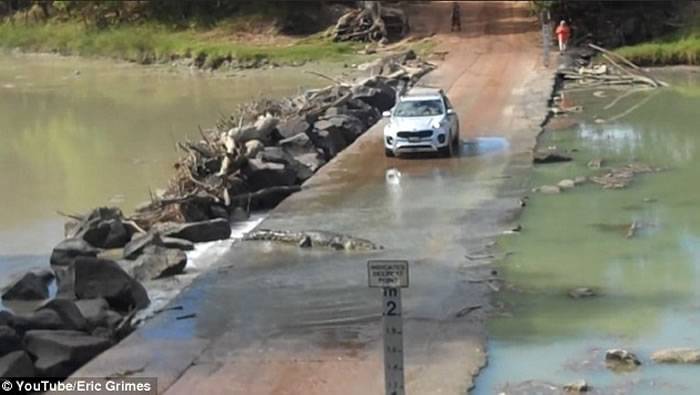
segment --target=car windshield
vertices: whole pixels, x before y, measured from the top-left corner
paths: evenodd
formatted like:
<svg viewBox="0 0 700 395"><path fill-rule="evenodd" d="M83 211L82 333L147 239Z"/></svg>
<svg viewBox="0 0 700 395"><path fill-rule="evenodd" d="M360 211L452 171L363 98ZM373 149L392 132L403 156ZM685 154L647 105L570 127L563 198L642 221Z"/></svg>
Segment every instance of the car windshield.
<svg viewBox="0 0 700 395"><path fill-rule="evenodd" d="M394 116L401 117L417 117L441 115L443 112L443 106L441 100L437 99L432 99L430 100L417 100L403 101L398 104L394 112Z"/></svg>

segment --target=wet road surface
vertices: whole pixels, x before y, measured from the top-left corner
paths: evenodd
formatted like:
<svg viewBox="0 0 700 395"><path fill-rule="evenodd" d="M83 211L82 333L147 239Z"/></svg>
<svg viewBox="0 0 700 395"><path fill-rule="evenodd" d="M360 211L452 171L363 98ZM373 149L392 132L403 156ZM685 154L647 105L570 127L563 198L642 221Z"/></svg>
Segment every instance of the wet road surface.
<svg viewBox="0 0 700 395"><path fill-rule="evenodd" d="M463 151L459 158L444 159L424 157L397 159L384 158L381 123L372 129L305 184L303 191L284 201L259 227L289 230L327 230L365 238L385 247L380 252L341 252L276 245L266 242L244 242L233 246L215 270L201 276L172 303L183 309L164 312L110 351L106 352L75 374L81 377L114 375L126 371L137 371L136 376L159 377L159 392L169 394L371 394L383 393L380 290L367 288L367 259L409 259L411 284L403 293L407 393L418 394L464 394L485 362L483 322L488 304L489 285L477 280L491 277L491 266L473 256L488 256L492 238L512 226L520 208L518 202L530 165L531 151L544 117L553 81L552 72L541 66L536 23L527 17L526 4L507 2L464 2L462 8L464 33L453 35L443 32L450 15L450 3L431 3L411 5L415 31L434 33L441 49L449 51L444 63L422 83L446 89L461 119ZM472 306L483 306L467 314L459 313ZM175 319L196 312L194 319Z"/></svg>

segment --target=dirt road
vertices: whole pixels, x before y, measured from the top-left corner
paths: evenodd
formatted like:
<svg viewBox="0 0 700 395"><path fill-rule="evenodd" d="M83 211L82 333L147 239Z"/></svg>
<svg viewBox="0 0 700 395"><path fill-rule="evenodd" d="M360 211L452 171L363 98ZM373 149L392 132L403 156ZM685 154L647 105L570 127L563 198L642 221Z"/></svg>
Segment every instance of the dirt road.
<svg viewBox="0 0 700 395"><path fill-rule="evenodd" d="M511 225L520 209L517 202L523 191L534 145L553 84L552 72L541 67L537 22L527 17L526 4L488 1L462 3L463 33L449 34L451 2L415 4L409 7L414 33L434 33L440 50L449 52L441 66L423 82L447 90L462 121L462 156L450 159L384 159L381 124L375 127L305 184L304 190L282 203L260 227L276 229L322 229L355 235L385 246L379 253L347 253L273 246L266 243L247 242L234 246L222 261L220 268L199 278L172 303L184 309L163 314L76 373L77 376L103 376L130 370L141 376L158 376L161 394L378 394L383 392L380 291L367 289L366 259L378 258L405 258L411 261L411 287L404 291L405 343L407 392L411 394L464 394L472 384L473 376L486 363L484 321L490 287L483 279L492 277L487 257L492 240ZM186 313L197 313L194 319L174 320Z"/></svg>

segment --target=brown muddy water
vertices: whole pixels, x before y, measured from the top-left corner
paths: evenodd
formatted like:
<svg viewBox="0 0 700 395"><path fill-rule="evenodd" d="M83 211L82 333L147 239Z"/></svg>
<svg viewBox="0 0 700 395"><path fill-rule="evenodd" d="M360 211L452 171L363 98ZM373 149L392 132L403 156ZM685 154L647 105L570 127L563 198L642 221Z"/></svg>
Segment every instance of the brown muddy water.
<svg viewBox="0 0 700 395"><path fill-rule="evenodd" d="M508 283L506 290L496 295L494 301L501 311L489 324L489 365L479 377L474 394L521 394L544 393L522 383L531 380L561 385L583 378L601 394L700 394L700 366L658 365L650 359L651 353L660 349L677 347L700 347L700 189L698 174L700 167L700 73L696 70L658 71L658 74L673 84L672 88L635 93L606 109L622 92L613 90L576 92L566 95L571 104L583 106L584 111L556 124L569 126L547 129L540 139L540 145L578 150L572 162L537 166L532 179L532 186L557 183L560 179L594 175L601 170L588 169L587 162L594 158L604 158L609 166L619 166L636 160L668 169L662 173L640 175L624 190L603 190L595 184L587 184L558 195L532 195L522 218L523 232L506 237L499 242L506 251L513 253L499 268ZM643 363L636 371L615 374L604 367L604 354L608 348L624 348L637 354ZM590 286L600 292L600 297L575 300L567 297L567 289ZM626 229L634 221L645 225L635 238L626 239Z"/></svg>
<svg viewBox="0 0 700 395"><path fill-rule="evenodd" d="M0 54L0 187L2 191L0 209L0 277L35 266L46 267L51 249L63 236L63 219L56 212L80 213L99 205L117 205L128 211L147 198L149 189L156 190L165 185L178 154L175 148L176 140L200 138L196 127L211 127L220 115L230 113L239 104L260 97L279 97L298 93L303 89L327 85L327 81L303 72L303 68L287 68L241 72L230 75L186 71L180 68L160 67L149 68L130 64L43 55L22 55ZM328 65L322 71L339 74L341 65Z"/></svg>

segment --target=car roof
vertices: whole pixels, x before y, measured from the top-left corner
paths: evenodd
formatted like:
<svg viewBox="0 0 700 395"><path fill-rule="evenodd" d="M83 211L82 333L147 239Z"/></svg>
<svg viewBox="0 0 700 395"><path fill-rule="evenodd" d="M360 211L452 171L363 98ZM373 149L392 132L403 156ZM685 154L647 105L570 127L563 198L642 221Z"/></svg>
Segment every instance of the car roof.
<svg viewBox="0 0 700 395"><path fill-rule="evenodd" d="M423 87L414 87L400 98L400 100L413 100L434 99L438 99L442 98L442 90L437 88Z"/></svg>

